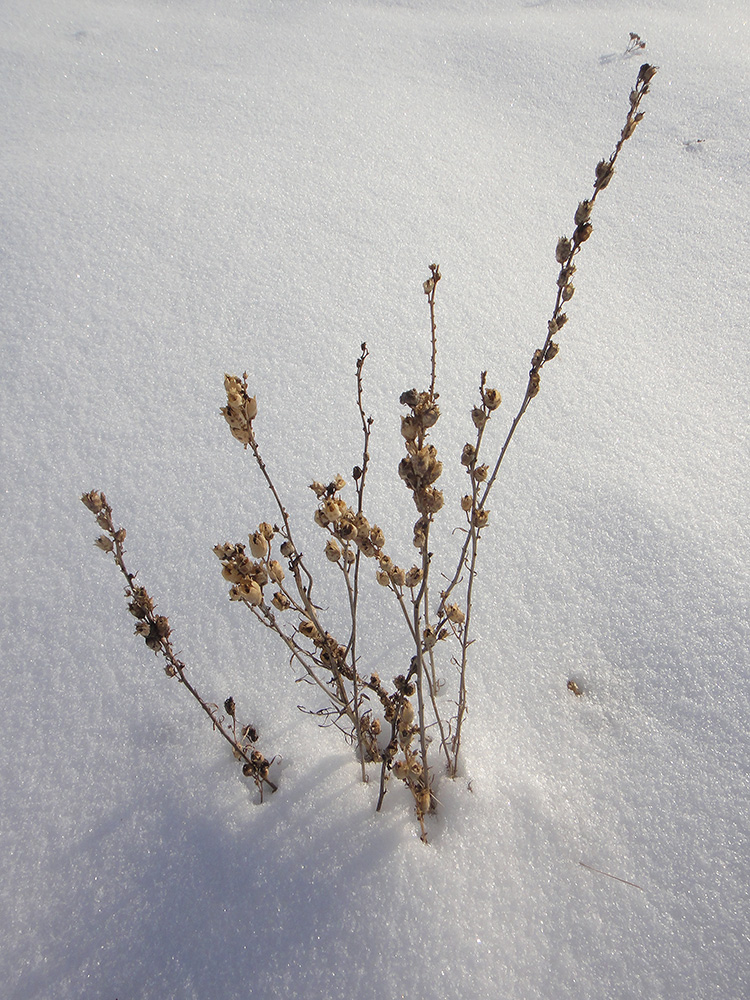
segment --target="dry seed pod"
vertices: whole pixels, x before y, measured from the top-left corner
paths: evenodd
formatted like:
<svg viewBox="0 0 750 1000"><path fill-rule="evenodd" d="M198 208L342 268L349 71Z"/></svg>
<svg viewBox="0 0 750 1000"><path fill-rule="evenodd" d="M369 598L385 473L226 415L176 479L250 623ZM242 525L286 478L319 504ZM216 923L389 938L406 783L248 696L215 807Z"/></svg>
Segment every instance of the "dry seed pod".
<svg viewBox="0 0 750 1000"><path fill-rule="evenodd" d="M341 556L341 551L337 543L331 538L327 543L325 549L325 554L327 559L332 562L338 562Z"/></svg>
<svg viewBox="0 0 750 1000"><path fill-rule="evenodd" d="M278 560L271 560L268 567L269 574L271 579L274 583L279 584L283 581L285 574L283 568Z"/></svg>
<svg viewBox="0 0 750 1000"><path fill-rule="evenodd" d="M414 440L418 435L420 428L420 422L412 415L401 416L401 435L408 441Z"/></svg>
<svg viewBox="0 0 750 1000"><path fill-rule="evenodd" d="M481 407L474 407L471 414L472 421L477 429L480 429L484 427L488 419L488 415Z"/></svg>
<svg viewBox="0 0 750 1000"><path fill-rule="evenodd" d="M341 511L339 505L336 500L332 498L329 498L324 501L321 509L325 517L332 523L338 523L341 517Z"/></svg>
<svg viewBox="0 0 750 1000"><path fill-rule="evenodd" d="M419 410L418 415L419 422L422 428L426 430L434 426L437 422L440 415L438 404L432 403Z"/></svg>
<svg viewBox="0 0 750 1000"><path fill-rule="evenodd" d="M252 556L256 559L263 559L268 553L268 541L265 535L259 530L249 536L249 545Z"/></svg>
<svg viewBox="0 0 750 1000"><path fill-rule="evenodd" d="M247 580L237 585L233 590L237 590L240 599L253 606L257 606L262 603L263 597L261 589L258 583L254 580Z"/></svg>
<svg viewBox="0 0 750 1000"><path fill-rule="evenodd" d="M234 584L242 582L243 575L234 564L230 563L223 566L222 571L222 577L227 581Z"/></svg>
<svg viewBox="0 0 750 1000"><path fill-rule="evenodd" d="M298 627L300 632L306 637L311 639L317 637L318 633L314 624L308 618L302 618Z"/></svg>
<svg viewBox="0 0 750 1000"><path fill-rule="evenodd" d="M484 528L488 524L489 518L489 511L484 508L474 511L473 520L473 526L478 529Z"/></svg>
<svg viewBox="0 0 750 1000"><path fill-rule="evenodd" d="M472 508L473 504L473 500L471 496L467 494L462 497L461 502L461 507L464 512L469 512Z"/></svg>
<svg viewBox="0 0 750 1000"><path fill-rule="evenodd" d="M414 496L415 504L420 513L427 515L436 513L441 510L444 504L444 496L442 492L430 486L416 492Z"/></svg>
<svg viewBox="0 0 750 1000"><path fill-rule="evenodd" d="M497 409L501 403L501 395L498 390L491 388L485 388L482 393L482 396L484 404L487 408L491 412Z"/></svg>
<svg viewBox="0 0 750 1000"><path fill-rule="evenodd" d="M410 588L412 588L419 585L423 577L423 573L421 568L414 566L407 571L405 578L405 584Z"/></svg>
<svg viewBox="0 0 750 1000"><path fill-rule="evenodd" d="M383 532L377 525L373 525L370 531L370 539L373 545L378 549L382 548L385 543L385 537Z"/></svg>
<svg viewBox="0 0 750 1000"><path fill-rule="evenodd" d="M461 609L455 604L447 604L445 608L445 613L448 620L455 624L463 624L465 620L465 615Z"/></svg>
<svg viewBox="0 0 750 1000"><path fill-rule="evenodd" d="M425 815L429 812L431 804L431 794L429 789L423 788L417 791L415 796L416 800L417 812L419 818Z"/></svg>
<svg viewBox="0 0 750 1000"><path fill-rule="evenodd" d="M271 602L277 610L282 611L289 609L291 606L291 601L283 592L279 591L274 594Z"/></svg>
<svg viewBox="0 0 750 1000"><path fill-rule="evenodd" d="M405 700L402 707L400 723L402 727L408 727L413 723L414 717L414 709L412 704L407 700Z"/></svg>
<svg viewBox="0 0 750 1000"><path fill-rule="evenodd" d="M103 535L96 539L94 544L103 551L109 553L114 550L114 544L108 536Z"/></svg>
<svg viewBox="0 0 750 1000"><path fill-rule="evenodd" d="M345 541L352 541L356 539L357 535L357 529L351 520L342 520L339 525L336 531L338 537Z"/></svg>
<svg viewBox="0 0 750 1000"><path fill-rule="evenodd" d="M461 464L467 467L471 466L476 459L476 451L475 447L468 443L464 445L461 457Z"/></svg>
<svg viewBox="0 0 750 1000"><path fill-rule="evenodd" d="M596 167L595 174L595 187L597 191L605 189L610 182L614 172L613 164L608 160L600 160Z"/></svg>
<svg viewBox="0 0 750 1000"><path fill-rule="evenodd" d="M398 760L393 763L392 772L396 778L406 781L407 780L409 771L408 766L404 760Z"/></svg>
<svg viewBox="0 0 750 1000"><path fill-rule="evenodd" d="M403 587L405 583L406 577L405 571L401 568L395 565L389 573L390 578L394 585L399 587Z"/></svg>
<svg viewBox="0 0 750 1000"><path fill-rule="evenodd" d="M82 495L81 499L85 506L94 514L99 514L105 506L106 501L104 495L97 491L92 491Z"/></svg>
<svg viewBox="0 0 750 1000"><path fill-rule="evenodd" d="M474 472L474 477L477 482L483 482L487 479L488 471L488 465L484 464L483 465L475 467Z"/></svg>
<svg viewBox="0 0 750 1000"><path fill-rule="evenodd" d="M267 522L262 522L259 526L258 530L269 542L273 539L275 531L274 527Z"/></svg>
<svg viewBox="0 0 750 1000"><path fill-rule="evenodd" d="M315 494L318 499L320 499L325 495L326 491L326 487L318 481L313 481L309 487Z"/></svg>
<svg viewBox="0 0 750 1000"><path fill-rule="evenodd" d="M589 221L592 209L592 204L588 199L580 202L574 216L576 227Z"/></svg>
<svg viewBox="0 0 750 1000"><path fill-rule="evenodd" d="M563 264L567 261L570 256L573 247L571 242L568 238L563 236L558 240L555 253L557 262Z"/></svg>
<svg viewBox="0 0 750 1000"><path fill-rule="evenodd" d="M370 538L359 539L358 537L356 544L360 551L365 557L370 558L376 555L377 551L373 543Z"/></svg>
<svg viewBox="0 0 750 1000"><path fill-rule="evenodd" d="M369 537L370 527L368 520L363 513L360 512L354 515L353 523L356 528L357 538L360 539L364 539Z"/></svg>
<svg viewBox="0 0 750 1000"><path fill-rule="evenodd" d="M379 584L384 587L390 586L390 578L387 572L379 568L376 572L376 579Z"/></svg>
<svg viewBox="0 0 750 1000"><path fill-rule="evenodd" d="M287 558L291 558L294 554L295 550L293 545L291 541L285 540L280 547L280 552L283 557Z"/></svg>

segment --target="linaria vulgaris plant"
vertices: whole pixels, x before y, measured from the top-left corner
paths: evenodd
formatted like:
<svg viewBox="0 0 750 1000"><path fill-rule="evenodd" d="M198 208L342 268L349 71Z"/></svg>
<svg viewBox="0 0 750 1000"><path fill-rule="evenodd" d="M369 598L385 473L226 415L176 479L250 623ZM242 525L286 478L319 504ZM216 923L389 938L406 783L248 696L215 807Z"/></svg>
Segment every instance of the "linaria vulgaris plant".
<svg viewBox="0 0 750 1000"><path fill-rule="evenodd" d="M439 773L459 774L463 726L467 710L472 617L480 542L490 523L489 500L507 450L521 420L540 391L542 370L559 352L558 339L569 318L565 310L573 296L577 257L592 234L592 214L598 197L610 183L620 151L644 115L639 108L657 68L643 64L629 98L629 111L613 153L596 165L592 195L575 209L572 235L559 237L554 251L559 268L554 304L542 345L533 353L525 392L498 454L486 461L485 432L502 399L483 371L470 413L472 433L457 459L466 472L466 490L452 509L462 511L462 539L450 573L435 578L430 530L446 504L438 485L444 466L430 437L441 415L436 388L437 331L435 307L440 268L433 263L423 287L430 312L431 368L428 388L401 393L403 453L397 472L414 503L413 552L409 556L393 551L368 505L366 492L372 419L364 409L363 372L369 350L363 342L356 366L356 396L363 437L362 455L348 485L341 475L309 485L315 497L314 519L327 560L339 576L348 625L343 633L330 625L330 612L313 597L314 577L297 542L289 516L262 455L254 424L259 407L248 386L248 375L225 375L226 405L220 410L234 438L250 453L273 497L273 521L261 521L249 534L247 542L223 542L214 548L232 601L240 603L281 641L295 669L317 689L322 705L310 710L324 725L336 725L356 749L363 781L374 767L378 789L375 809L380 810L392 778L404 783L412 795L422 840L427 840L426 818L437 809L436 783ZM270 762L255 746L259 734L251 724L238 725L234 698L225 698L222 711L199 694L173 650L168 618L156 614L154 602L124 563L125 529L114 527L111 508L102 492L92 491L81 497L103 532L95 544L111 556L125 579L128 608L137 620L135 630L164 662L167 675L176 678L202 707L260 792L277 789L269 777ZM375 580L396 608L412 650L398 676L382 678L365 667L376 659L360 647L357 610L364 580ZM438 689L446 687L451 695L437 700Z"/></svg>

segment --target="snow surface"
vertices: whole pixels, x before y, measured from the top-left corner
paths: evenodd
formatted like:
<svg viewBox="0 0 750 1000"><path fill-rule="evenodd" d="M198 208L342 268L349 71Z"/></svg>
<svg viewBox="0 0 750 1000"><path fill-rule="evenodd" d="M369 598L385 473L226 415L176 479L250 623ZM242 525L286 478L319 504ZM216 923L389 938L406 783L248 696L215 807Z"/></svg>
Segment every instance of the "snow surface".
<svg viewBox="0 0 750 1000"><path fill-rule="evenodd" d="M647 998L739 1000L750 995L748 488L749 15L746 0L410 0L212 0L5 0L0 7L0 210L2 221L2 642L0 974L8 998L297 998L538 1000ZM435 433L448 489L463 486L458 462L481 369L506 397L493 430L498 440L522 397L531 351L541 343L554 295L554 243L591 187L594 163L614 147L641 58L660 65L641 123L596 207L593 236L581 254L569 326L503 468L483 549L463 777L439 784L440 811L423 846L407 798L394 788L379 816L348 747L296 708L306 697L279 651L227 597L211 548L275 517L264 485L218 416L224 371L250 372L263 449L312 556L322 547L307 482L349 472L360 452L352 375L361 340L368 341L367 406L375 418L370 503L395 550L409 553L410 497L395 482L400 391L428 380L428 323L421 284L433 259L444 271L438 297L441 422ZM230 694L261 730L263 749L281 755L279 791L261 807L198 709L134 638L115 567L91 546L96 526L77 498L90 488L104 488L128 534L128 558L173 624L176 644L201 690L219 702ZM363 609L370 664L388 676L404 668L390 609L373 586ZM623 57L630 30L648 41L643 56ZM442 518L444 542L460 516L455 505ZM565 689L571 676L586 688L581 699Z"/></svg>

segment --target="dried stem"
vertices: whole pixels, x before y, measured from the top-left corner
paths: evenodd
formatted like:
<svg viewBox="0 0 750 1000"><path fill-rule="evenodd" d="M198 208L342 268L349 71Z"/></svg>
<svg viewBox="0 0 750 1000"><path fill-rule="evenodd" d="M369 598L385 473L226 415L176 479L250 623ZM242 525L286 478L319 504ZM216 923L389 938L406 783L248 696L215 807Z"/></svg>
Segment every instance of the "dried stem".
<svg viewBox="0 0 750 1000"><path fill-rule="evenodd" d="M255 741L257 734L253 726L245 727L245 738L237 740L234 699L227 699L225 706L232 720L231 730L227 727L215 704L207 702L186 677L186 665L175 655L170 639L171 631L167 617L155 614L155 605L145 588L135 583L136 575L127 569L124 559L126 530L114 526L111 508L104 494L98 491L91 491L81 497L82 501L95 516L99 526L105 533L96 540L97 547L111 554L116 565L127 581L126 596L129 600L128 608L137 619L136 634L143 636L149 648L166 660L165 674L176 678L193 697L212 721L213 727L232 746L235 756L244 761L243 774L253 778L262 798L264 783L274 792L278 788L268 777L269 763L259 751L250 750L248 744Z"/></svg>

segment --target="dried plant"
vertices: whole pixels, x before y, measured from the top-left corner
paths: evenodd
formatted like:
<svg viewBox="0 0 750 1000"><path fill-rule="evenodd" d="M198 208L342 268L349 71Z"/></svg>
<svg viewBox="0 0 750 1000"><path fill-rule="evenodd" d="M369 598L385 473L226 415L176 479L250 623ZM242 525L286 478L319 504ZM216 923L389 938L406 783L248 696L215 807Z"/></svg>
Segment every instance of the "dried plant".
<svg viewBox="0 0 750 1000"><path fill-rule="evenodd" d="M313 597L314 577L293 534L291 521L262 455L254 424L259 405L248 389L248 375L225 375L226 405L220 410L234 437L249 450L274 499L274 521L261 521L245 543L225 542L214 547L232 601L243 604L256 619L279 638L300 675L319 691L323 705L306 709L324 725L337 726L356 748L363 781L370 766L378 768L379 784L376 809L380 810L392 776L404 784L412 795L422 840L427 840L426 816L436 809L435 776L440 769L454 777L459 773L463 728L468 706L468 672L479 546L490 519L489 499L515 430L540 390L542 369L558 354L558 338L569 318L564 310L574 295L575 260L592 233L592 213L599 195L610 183L621 148L644 115L639 106L657 69L645 63L640 69L625 122L612 155L596 164L592 195L576 207L572 237L560 236L554 251L559 268L554 304L542 345L533 353L525 394L494 461L485 462L485 430L501 403L500 393L487 383L487 372L481 372L477 398L470 412L473 434L458 458L469 480L459 504L463 513L462 540L451 570L433 590L432 525L446 504L438 483L444 466L430 437L438 421L436 292L442 274L434 263L423 286L429 308L431 347L430 385L426 390L409 389L401 394L403 453L397 472L410 494L417 514L413 527L414 558L398 559L368 509L366 490L372 420L364 406L363 373L368 351L364 343L356 365L356 396L363 437L362 456L352 473L353 496L341 474L310 485L316 499L313 520L323 534L322 548L340 583L347 624L343 632L331 624L331 593L323 603ZM137 632L167 661L166 672L180 680L202 706L262 792L264 784L276 788L268 779L268 761L250 747L256 735L250 726L237 733L233 699L224 703L231 725L188 684L184 665L173 655L167 618L155 615L153 602L123 563L124 529L114 529L109 506L102 493L90 492L82 498L105 532L95 544L111 554L126 579L130 611L138 618ZM393 602L412 649L402 673L386 680L366 667L379 657L361 649L357 619L364 578L377 581ZM449 697L437 698L439 688L448 688ZM572 681L568 687L577 695L582 692Z"/></svg>
<svg viewBox="0 0 750 1000"><path fill-rule="evenodd" d="M623 56L628 57L646 48L646 42L642 40L638 34L630 31L629 36L629 41Z"/></svg>
<svg viewBox="0 0 750 1000"><path fill-rule="evenodd" d="M103 493L91 490L80 498L95 517L98 525L103 532L95 541L96 547L111 555L116 565L126 580L125 594L130 612L137 620L134 633L143 638L148 648L165 660L164 671L168 677L175 677L193 697L212 721L213 727L231 746L235 757L242 763L243 774L253 780L258 789L262 802L264 786L274 792L278 788L269 777L270 762L253 746L258 739L257 729L249 724L241 726L238 733L235 702L231 696L224 701L225 716L221 715L218 705L206 701L188 679L186 674L187 666L175 655L171 641L171 628L167 617L156 613L155 603L145 588L136 582L136 574L129 571L124 561L126 528L115 528L112 516L112 510Z"/></svg>

